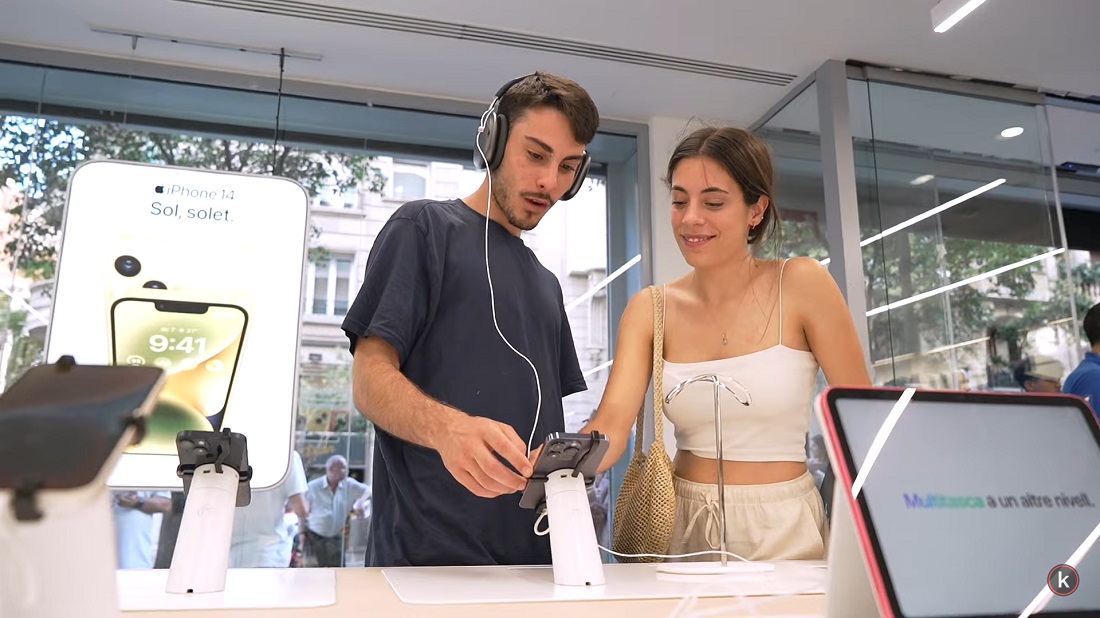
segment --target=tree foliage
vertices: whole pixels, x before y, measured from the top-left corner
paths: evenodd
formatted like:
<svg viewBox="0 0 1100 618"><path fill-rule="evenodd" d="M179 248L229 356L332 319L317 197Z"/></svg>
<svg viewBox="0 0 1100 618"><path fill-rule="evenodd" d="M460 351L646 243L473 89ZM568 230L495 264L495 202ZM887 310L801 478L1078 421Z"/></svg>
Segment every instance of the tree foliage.
<svg viewBox="0 0 1100 618"><path fill-rule="evenodd" d="M13 208L4 250L23 275L36 280L50 279L54 274L67 186L72 174L81 162L93 159L107 159L287 177L302 184L310 195L316 195L331 186L340 191L357 186L376 194L384 188L385 178L368 155L319 151L289 144L279 144L197 135L182 135L140 130L117 124L82 124L3 115L0 119L0 177L14 179L24 196ZM311 249L311 259L323 260L326 256L320 247ZM321 234L315 225L312 236L314 240Z"/></svg>
<svg viewBox="0 0 1100 618"><path fill-rule="evenodd" d="M1070 316L1070 292L1075 297L1078 319L1097 301L1070 286L1100 285L1100 267L1089 264L1075 266L1072 281L1059 269L1057 278L1042 285L1043 261L1038 261L871 316L867 322L873 359L896 358L908 355L921 355L956 344L994 338L1007 344L1007 354L996 352L994 347L977 344L962 347L959 352L973 364L985 364L990 384L996 382L995 376L1009 375L1012 365L1026 355L1030 335ZM930 229L916 226L864 247L862 255L868 310L875 309L1046 253L1051 247L941 236ZM782 253L787 256L805 255L819 260L827 257L826 242L819 227L805 221L785 221L782 230ZM869 237L879 230L863 229L863 237ZM918 376L898 376L904 382Z"/></svg>

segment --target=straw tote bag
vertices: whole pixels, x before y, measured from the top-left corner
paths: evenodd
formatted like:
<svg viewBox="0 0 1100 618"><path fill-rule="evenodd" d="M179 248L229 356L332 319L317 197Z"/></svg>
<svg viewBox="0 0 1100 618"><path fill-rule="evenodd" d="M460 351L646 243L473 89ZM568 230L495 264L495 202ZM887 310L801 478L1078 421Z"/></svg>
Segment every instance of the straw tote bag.
<svg viewBox="0 0 1100 618"><path fill-rule="evenodd" d="M644 405L639 412L636 423L634 453L626 471L615 507L613 523L613 548L616 553L633 555L642 554L668 555L675 518L675 496L673 488L673 465L664 447L663 434L663 369L664 305L661 286L651 286L654 314L653 364L654 440L647 453L643 451ZM664 558L648 557L618 558L620 562L661 562Z"/></svg>

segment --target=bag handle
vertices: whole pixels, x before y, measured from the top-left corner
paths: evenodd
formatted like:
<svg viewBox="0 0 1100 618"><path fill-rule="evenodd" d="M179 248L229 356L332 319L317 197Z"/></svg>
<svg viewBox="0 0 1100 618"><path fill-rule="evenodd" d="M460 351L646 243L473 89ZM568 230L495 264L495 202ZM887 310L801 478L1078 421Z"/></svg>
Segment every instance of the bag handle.
<svg viewBox="0 0 1100 618"><path fill-rule="evenodd" d="M653 312L653 370L652 374L653 384L654 423L655 444L663 445L663 373L664 307L663 291L661 286L650 286L652 296ZM639 459L642 455L643 449L645 409L643 405L639 412L636 423L634 459Z"/></svg>

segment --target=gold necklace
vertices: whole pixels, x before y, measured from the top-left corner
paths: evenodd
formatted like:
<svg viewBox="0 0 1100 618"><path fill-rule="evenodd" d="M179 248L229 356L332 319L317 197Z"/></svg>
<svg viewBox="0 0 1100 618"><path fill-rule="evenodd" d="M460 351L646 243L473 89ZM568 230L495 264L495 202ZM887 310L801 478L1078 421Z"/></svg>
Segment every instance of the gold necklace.
<svg viewBox="0 0 1100 618"><path fill-rule="evenodd" d="M748 290L753 284L751 274L750 276L748 284L742 292L741 296L738 302L738 313L740 313L741 305L744 301L744 298ZM728 346L727 330L723 329L722 336L722 343L723 347ZM713 312L709 312L712 318L713 320ZM705 305L705 301L701 301ZM692 274L694 278L694 273L692 273ZM754 262L753 266L755 266Z"/></svg>

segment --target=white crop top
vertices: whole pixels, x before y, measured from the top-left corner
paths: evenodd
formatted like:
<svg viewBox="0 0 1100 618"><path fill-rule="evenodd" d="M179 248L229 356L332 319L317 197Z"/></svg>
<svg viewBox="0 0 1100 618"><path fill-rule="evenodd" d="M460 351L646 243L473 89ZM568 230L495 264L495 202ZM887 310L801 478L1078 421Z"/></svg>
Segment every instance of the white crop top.
<svg viewBox="0 0 1100 618"><path fill-rule="evenodd" d="M750 405L743 405L728 391L721 389L723 460L760 462L773 461L806 461L805 445L819 365L811 352L793 349L782 344L782 272L785 262L780 269L779 312L779 342L770 348L737 357L691 363L664 362L663 392L667 395L681 382L702 374L715 374L734 380L748 390ZM687 386L664 408L665 414L674 425L677 448L707 458L716 458L713 383L701 381ZM741 391L731 384L735 392Z"/></svg>

